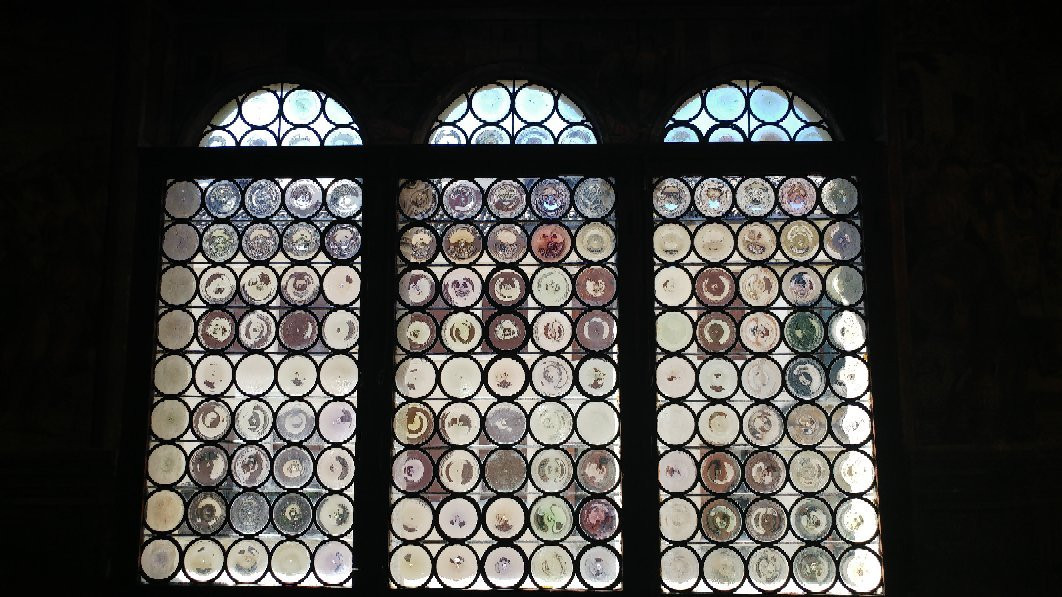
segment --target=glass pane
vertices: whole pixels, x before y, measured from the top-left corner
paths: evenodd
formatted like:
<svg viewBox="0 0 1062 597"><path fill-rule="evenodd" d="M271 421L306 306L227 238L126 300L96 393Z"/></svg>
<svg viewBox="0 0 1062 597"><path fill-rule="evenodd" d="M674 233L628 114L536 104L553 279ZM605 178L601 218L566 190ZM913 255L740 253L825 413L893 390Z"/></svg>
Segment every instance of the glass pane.
<svg viewBox="0 0 1062 597"><path fill-rule="evenodd" d="M144 581L322 585L350 585L354 566L352 550L354 442L357 421L358 355L360 320L361 183L358 179L294 179L172 180L165 191L153 403L151 414L141 572Z"/></svg>
<svg viewBox="0 0 1062 597"><path fill-rule="evenodd" d="M706 142L763 141L832 141L829 127L822 117L806 100L781 87L754 80L733 80L696 94L685 101L670 118L665 129L665 142L695 142L699 139Z"/></svg>
<svg viewBox="0 0 1062 597"><path fill-rule="evenodd" d="M200 147L271 146L329 146L362 145L362 140L358 128L348 111L335 100L319 91L303 88L295 84L286 83L268 85L230 101L213 117L203 133L200 142Z"/></svg>
<svg viewBox="0 0 1062 597"><path fill-rule="evenodd" d="M552 178L405 181L398 192L400 238L394 397L390 576L393 587L614 589L620 582L619 420L614 193L610 180L564 176Z"/></svg>
<svg viewBox="0 0 1062 597"><path fill-rule="evenodd" d="M439 116L429 135L428 144L597 144L597 136L581 109L569 98L556 90L523 80L503 80L472 88L457 98Z"/></svg>
<svg viewBox="0 0 1062 597"><path fill-rule="evenodd" d="M791 177L687 177L658 179L653 190L657 432L663 590L850 594L880 592L882 578L865 317L859 195L854 180L800 175Z"/></svg>

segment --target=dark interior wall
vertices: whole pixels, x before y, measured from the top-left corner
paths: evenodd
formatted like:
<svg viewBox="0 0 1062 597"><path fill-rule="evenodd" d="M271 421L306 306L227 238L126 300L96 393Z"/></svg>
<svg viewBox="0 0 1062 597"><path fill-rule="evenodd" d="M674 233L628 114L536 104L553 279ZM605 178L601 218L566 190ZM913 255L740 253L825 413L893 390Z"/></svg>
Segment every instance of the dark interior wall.
<svg viewBox="0 0 1062 597"><path fill-rule="evenodd" d="M11 317L3 332L0 394L5 415L0 423L0 451L10 467L2 482L2 524L10 535L26 542L17 559L3 565L4 575L16 582L21 569L35 573L21 580L43 581L41 573L56 574L47 552L57 548L72 550L67 574L101 579L109 567L108 549L86 548L88 544L108 545L114 498L108 488L113 483L116 441L100 434L101 416L112 411L98 366L110 349L108 323L102 318L107 282L100 269L106 270L113 251L105 233L112 196L113 145L117 22L96 10L15 15L8 6L0 20L0 67L4 90L0 95L0 168L5 186L0 198L7 230L0 245L0 261L8 272L19 272L3 283L4 309ZM77 529L93 539L75 538Z"/></svg>
<svg viewBox="0 0 1062 597"><path fill-rule="evenodd" d="M0 131L6 231L0 261L20 271L7 281L8 313L2 362L6 415L0 422L0 453L10 467L4 481L4 527L10 535L31 537L12 569L54 573L51 553L72 542L63 577L106 581L115 551L115 525L130 515L120 510L116 479L124 383L133 212L135 189L136 147L186 144L220 102L250 85L289 79L316 84L348 103L369 143L419 143L427 121L473 72L487 77L517 69L554 83L584 106L607 142L652 142L661 118L697 87L745 68L786 81L827 105L848 140L881 141L887 148L890 189L903 215L900 252L907 260L897 278L897 326L903 365L901 487L903 520L884 520L886 532L898 536L888 557L906 570L908 594L1001 594L1019 586L1047 589L1049 572L1062 555L1055 538L1062 530L1054 488L1062 418L1062 310L1062 173L1058 141L1059 54L1051 51L1041 22L990 3L910 1L880 5L831 2L783 3L613 3L606 9L569 6L451 11L384 7L290 14L290 4L259 1L200 12L167 2L142 3L118 15L88 8L20 13L2 22L4 88Z"/></svg>
<svg viewBox="0 0 1062 597"><path fill-rule="evenodd" d="M1058 145L1059 122L1054 113L1062 91L1057 75L1062 58L1048 35L1043 15L1023 14L1011 4L947 2L927 6L913 1L894 9L891 58L897 85L889 115L895 131L891 143L899 170L893 182L904 204L910 321L910 372L904 403L913 510L912 530L931 532L932 538L909 538L919 576L927 585L951 583L952 574L969 578L962 583L977 593L1008 594L1012 582L1048 591L1048 576L1062 554L1056 540L1062 527L1058 516L1039 517L1034 512L1057 512L1060 504L1057 476L1062 418L1062 345L1058 341L1062 326L1062 155Z"/></svg>

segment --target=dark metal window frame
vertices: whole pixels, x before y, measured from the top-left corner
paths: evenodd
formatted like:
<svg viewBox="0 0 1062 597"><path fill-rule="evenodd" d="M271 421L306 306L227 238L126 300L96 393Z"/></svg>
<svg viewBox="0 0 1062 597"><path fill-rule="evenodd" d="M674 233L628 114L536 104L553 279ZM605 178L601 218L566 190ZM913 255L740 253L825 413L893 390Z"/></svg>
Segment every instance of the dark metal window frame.
<svg viewBox="0 0 1062 597"><path fill-rule="evenodd" d="M359 425L356 448L354 552L358 568L354 578L355 590L388 591L388 537L394 335L393 318L397 295L395 256L398 250L396 195L399 179L434 177L521 177L565 174L614 177L617 197L620 375L623 568L621 592L636 595L660 594L656 426L656 405L652 381L654 365L651 179L662 176L740 174L854 176L860 180L870 364L874 397L874 421L886 594L901 594L907 585L903 553L899 550L905 505L901 426L897 304L893 273L898 268L899 214L886 187L886 154L883 144L814 143L672 144L569 146L369 146L329 148L143 149L139 152L135 239L127 344L127 378L119 475L123 515L117 529L119 549L111 575L117 589L142 593L216 594L229 588L140 584L138 563L142 528L145 469L161 238L160 229L163 189L170 178L271 177L359 177L364 179L363 278L388 292L369 292L362 297L363 330L360 356ZM400 594L457 595L453 589L401 589ZM291 594L292 588L243 587L230 590ZM586 595L585 591L550 591L557 595ZM526 594L526 589L494 592Z"/></svg>

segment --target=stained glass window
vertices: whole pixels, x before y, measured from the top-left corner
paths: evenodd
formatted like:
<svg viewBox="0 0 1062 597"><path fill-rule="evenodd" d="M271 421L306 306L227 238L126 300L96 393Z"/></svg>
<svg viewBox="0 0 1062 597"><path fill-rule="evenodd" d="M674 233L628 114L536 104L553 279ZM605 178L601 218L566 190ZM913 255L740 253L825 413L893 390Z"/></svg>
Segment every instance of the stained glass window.
<svg viewBox="0 0 1062 597"><path fill-rule="evenodd" d="M362 187L360 179L262 179L172 180L164 194L156 345L141 563L142 580L180 583L349 585L353 569L351 538L353 520L354 438L357 422L360 269Z"/></svg>
<svg viewBox="0 0 1062 597"><path fill-rule="evenodd" d="M572 176L548 178L408 180L397 191L400 233L397 304L389 571L393 587L599 589L620 586L619 416L617 350L615 194L610 180Z"/></svg>
<svg viewBox="0 0 1062 597"><path fill-rule="evenodd" d="M500 80L486 85L475 87L454 99L450 106L444 110L435 123L429 135L429 144L596 144L598 140L596 133L580 107L565 95L554 89L524 80Z"/></svg>
<svg viewBox="0 0 1062 597"><path fill-rule="evenodd" d="M361 145L362 139L357 126L348 111L337 101L321 92L294 84L286 83L269 85L233 99L215 114L202 134L200 147L268 146L338 146Z"/></svg>
<svg viewBox="0 0 1062 597"><path fill-rule="evenodd" d="M367 575L397 588L610 590L622 588L621 477L615 180L532 168L548 177L402 179L389 198L397 212L396 247L373 263L395 272L397 303L378 309L394 316L392 338L375 338L372 357L389 363L387 412L361 439L390 441L386 467L361 470L360 483L390 499L363 510L390 530L377 547L387 565ZM883 578L865 311L859 182L853 177L793 172L781 177L754 167L741 177L732 172L650 179L652 209L633 219L652 226L653 268L635 273L647 293L630 296L654 304L655 344L625 342L627 364L654 355L656 362L628 379L652 378L656 407L657 485L644 494L627 492L628 504L658 501L661 587L665 592L880 594ZM163 192L156 335L139 570L143 582L354 586L354 493L361 312L362 178L344 178L173 178ZM500 80L464 92L438 117L427 138L430 144L596 144L599 136L580 108L558 90L524 80ZM664 131L667 142L830 141L834 133L818 111L787 89L755 80L734 80L696 94L677 110ZM291 84L275 84L236 97L217 113L201 136L201 147L361 145L359 130L347 110L323 93ZM629 556L637 539L657 529L652 519L626 529ZM638 173L645 161L619 159Z"/></svg>
<svg viewBox="0 0 1062 597"><path fill-rule="evenodd" d="M734 80L699 92L684 102L669 119L665 131L664 142L819 141L832 141L830 128L818 111L803 98L780 86L755 80Z"/></svg>
<svg viewBox="0 0 1062 597"><path fill-rule="evenodd" d="M795 175L791 176L698 176L657 180L652 195L655 225L653 235L657 365L655 370L662 579L665 590L852 594L880 592L882 577L865 311L859 184L850 178Z"/></svg>

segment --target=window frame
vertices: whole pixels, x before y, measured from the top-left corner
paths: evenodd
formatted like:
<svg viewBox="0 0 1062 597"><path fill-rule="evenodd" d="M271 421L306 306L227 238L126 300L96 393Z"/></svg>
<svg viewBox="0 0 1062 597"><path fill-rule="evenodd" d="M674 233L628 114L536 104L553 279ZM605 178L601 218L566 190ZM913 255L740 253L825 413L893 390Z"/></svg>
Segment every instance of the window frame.
<svg viewBox="0 0 1062 597"><path fill-rule="evenodd" d="M393 315L397 298L397 191L400 179L451 177L517 177L573 174L616 178L619 344L622 348L620 390L623 565L621 593L662 595L659 567L658 493L655 478L657 455L655 427L656 407L652 378L655 361L653 321L651 180L655 177L705 173L762 174L810 173L855 176L860 183L866 285L865 304L869 330L868 353L874 392L874 436L882 526L882 555L888 552L883 592L896 595L906 586L899 542L904 517L898 340L899 316L893 282L902 266L897 253L900 214L886 188L884 144L834 141L819 143L723 143L562 146L432 146L266 147L228 151L206 148L142 148L139 153L134 260L131 285L122 439L119 467L123 517L117 527L119 551L111 574L116 586L143 594L174 590L189 594L213 594L218 585L182 586L143 584L139 579L145 467L157 303L163 190L169 178L358 176L364 180L362 276L366 283L384 284L388 291L362 294L363 338L379 338L373 349L360 352L359 427L356 442L355 519L353 546L358 568L353 588L390 591L387 571L394 335ZM457 595L456 589L398 589L409 595ZM284 591L288 588L254 587L242 591ZM586 591L550 591L557 595L586 595ZM525 589L496 590L527 595Z"/></svg>

